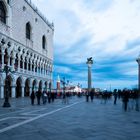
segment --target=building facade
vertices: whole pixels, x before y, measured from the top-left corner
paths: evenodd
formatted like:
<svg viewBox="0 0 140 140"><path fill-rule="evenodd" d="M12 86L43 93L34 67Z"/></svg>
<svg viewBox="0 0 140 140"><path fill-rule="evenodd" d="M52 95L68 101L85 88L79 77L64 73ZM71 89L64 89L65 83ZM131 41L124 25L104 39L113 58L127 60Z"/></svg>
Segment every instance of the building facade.
<svg viewBox="0 0 140 140"><path fill-rule="evenodd" d="M33 4L30 0L0 0L0 98L4 98L5 92L6 84L8 84L9 93L10 97L20 97L29 96L33 90L37 91L38 90L51 90L52 83L53 59L53 40L54 28L53 23L50 23ZM7 76L4 70L5 66L8 66L10 70Z"/></svg>

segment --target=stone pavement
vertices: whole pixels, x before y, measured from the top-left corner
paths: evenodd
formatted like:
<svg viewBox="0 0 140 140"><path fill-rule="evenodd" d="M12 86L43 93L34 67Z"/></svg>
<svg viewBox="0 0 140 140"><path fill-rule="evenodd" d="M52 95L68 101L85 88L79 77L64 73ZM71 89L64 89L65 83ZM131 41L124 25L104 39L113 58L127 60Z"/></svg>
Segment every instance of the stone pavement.
<svg viewBox="0 0 140 140"><path fill-rule="evenodd" d="M121 100L117 101L117 105L113 105L113 99L107 101L106 104L99 99L96 99L92 102L85 102L85 97L79 98L73 97L68 104L62 104L62 100L58 99L52 104L40 105L31 106L29 98L23 99L12 99L11 101L12 107L7 109L0 107L0 139L5 140L65 140L140 140L140 112L134 110L130 110L130 109L126 112L122 109L122 105Z"/></svg>

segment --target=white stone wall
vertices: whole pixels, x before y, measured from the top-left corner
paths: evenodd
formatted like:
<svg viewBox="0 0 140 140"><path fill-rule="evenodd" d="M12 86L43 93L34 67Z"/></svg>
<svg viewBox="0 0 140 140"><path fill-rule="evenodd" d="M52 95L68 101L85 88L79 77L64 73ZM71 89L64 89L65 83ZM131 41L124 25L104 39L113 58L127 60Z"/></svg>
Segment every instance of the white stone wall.
<svg viewBox="0 0 140 140"><path fill-rule="evenodd" d="M42 90L48 88L49 83L52 83L53 55L53 31L54 33L53 25L47 22L46 21L42 16L40 16L39 12L28 3L27 0L11 0L9 5L8 3L7 5L7 0L1 0L4 2L6 10L7 15L6 16L6 24L0 21L0 53L1 58L0 69L3 69L5 65L4 62L5 58L4 56L6 55L8 59L8 64L6 65L10 66L11 70L15 71L15 73L11 74L10 75L11 78L9 79L11 83L11 97L16 97L16 88L17 84L16 83L19 77L21 80L22 93L20 96L24 97L24 87L26 87L25 81L29 80L29 81L28 85L30 89L30 93L31 93L33 85L33 81L37 81L35 87L37 91L39 88L39 84L41 81L42 89ZM3 71L0 75L0 98L4 98L4 89L6 75ZM31 41L27 40L26 37L26 23L29 21L32 29L32 34ZM42 47L42 38L44 34L46 38L47 45L45 51ZM18 57L18 66L17 64L15 65L17 57ZM25 68L25 57L27 62L26 69ZM22 63L22 67L21 68L20 63ZM47 85L43 84L47 82ZM23 11L23 7L25 7L24 9ZM22 56L23 60L21 58ZM37 70L34 69L37 68ZM10 62L11 59L11 64Z"/></svg>
<svg viewBox="0 0 140 140"><path fill-rule="evenodd" d="M47 24L28 3L24 0L12 0L10 6L11 4L11 16L12 16L11 20L11 24L10 28L11 32L11 37L17 41L29 47L43 55L51 59L53 59L53 31ZM31 41L27 40L26 37L25 28L26 30L26 23L29 22L30 22L32 30ZM45 35L47 44L46 46L46 50L42 49L42 36ZM23 10L23 7L25 7L25 10ZM36 20L37 18L37 22Z"/></svg>

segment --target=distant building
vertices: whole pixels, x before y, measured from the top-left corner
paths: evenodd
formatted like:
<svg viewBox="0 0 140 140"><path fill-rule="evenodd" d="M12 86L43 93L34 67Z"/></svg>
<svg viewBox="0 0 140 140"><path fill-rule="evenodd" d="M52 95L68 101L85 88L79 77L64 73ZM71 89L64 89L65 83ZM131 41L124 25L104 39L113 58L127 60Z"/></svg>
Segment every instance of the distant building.
<svg viewBox="0 0 140 140"><path fill-rule="evenodd" d="M58 74L57 81L57 90L60 90L61 89L60 84L60 78Z"/></svg>
<svg viewBox="0 0 140 140"><path fill-rule="evenodd" d="M9 87L10 97L20 97L29 96L33 90L48 90L52 85L53 55L53 40L54 28L53 23L48 22L48 21L31 2L31 0L0 0L0 72L0 98L4 98L5 88L5 80L7 77ZM6 74L2 71L7 64L15 73L10 73L6 78Z"/></svg>
<svg viewBox="0 0 140 140"><path fill-rule="evenodd" d="M78 93L80 92L81 94L82 90L79 86L71 86L70 88L69 86L69 90L68 88L69 92L73 92Z"/></svg>

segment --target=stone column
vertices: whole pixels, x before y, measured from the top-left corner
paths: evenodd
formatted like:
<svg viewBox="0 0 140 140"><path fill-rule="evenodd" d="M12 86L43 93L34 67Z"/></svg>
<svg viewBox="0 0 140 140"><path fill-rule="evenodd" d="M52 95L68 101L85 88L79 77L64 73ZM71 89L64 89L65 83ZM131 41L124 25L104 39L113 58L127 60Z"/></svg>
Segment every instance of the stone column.
<svg viewBox="0 0 140 140"><path fill-rule="evenodd" d="M18 55L18 71L20 71L20 57Z"/></svg>
<svg viewBox="0 0 140 140"><path fill-rule="evenodd" d="M38 60L37 62L37 75L39 71L38 68Z"/></svg>
<svg viewBox="0 0 140 140"><path fill-rule="evenodd" d="M45 63L43 63L43 73L45 76Z"/></svg>
<svg viewBox="0 0 140 140"><path fill-rule="evenodd" d="M34 76L35 74L35 65L36 67L35 62L34 60L33 68L34 66L33 70Z"/></svg>
<svg viewBox="0 0 140 140"><path fill-rule="evenodd" d="M140 93L140 54L139 56L136 60L138 64L138 89Z"/></svg>
<svg viewBox="0 0 140 140"><path fill-rule="evenodd" d="M2 49L2 59L1 57L2 61L2 70L4 67L4 58L5 52L4 54L4 49Z"/></svg>
<svg viewBox="0 0 140 140"><path fill-rule="evenodd" d="M23 84L21 88L22 88L22 97L24 97L24 90L25 88Z"/></svg>
<svg viewBox="0 0 140 140"><path fill-rule="evenodd" d="M90 92L92 87L92 76L91 75L92 71L91 70L93 62L92 57L91 58L87 58L87 62L86 63L88 66L88 92Z"/></svg>
<svg viewBox="0 0 140 140"><path fill-rule="evenodd" d="M8 66L10 66L10 55L8 53Z"/></svg>
<svg viewBox="0 0 140 140"><path fill-rule="evenodd" d="M138 87L140 93L140 64L139 62L138 69Z"/></svg>
<svg viewBox="0 0 140 140"><path fill-rule="evenodd" d="M46 64L44 67L44 74L46 77Z"/></svg>
<svg viewBox="0 0 140 140"><path fill-rule="evenodd" d="M32 86L30 86L29 89L29 97L31 95L32 91Z"/></svg>
<svg viewBox="0 0 140 140"><path fill-rule="evenodd" d="M40 76L42 72L42 70L41 72L42 66L41 61L40 63Z"/></svg>
<svg viewBox="0 0 140 140"><path fill-rule="evenodd" d="M27 65L27 71L29 71L28 67L29 63L28 65L29 62L27 58L26 64L27 63L26 67Z"/></svg>
<svg viewBox="0 0 140 140"><path fill-rule="evenodd" d="M12 98L15 98L16 96L16 87L17 86L13 85L12 84L11 89L12 95L11 93Z"/></svg>
<svg viewBox="0 0 140 140"><path fill-rule="evenodd" d="M136 60L138 64L138 98L136 98L136 111L139 111L140 101L140 54L139 56Z"/></svg>
<svg viewBox="0 0 140 140"><path fill-rule="evenodd" d="M32 60L30 60L30 70L32 73Z"/></svg>
<svg viewBox="0 0 140 140"><path fill-rule="evenodd" d="M4 97L4 85L0 85L0 98L3 99Z"/></svg>
<svg viewBox="0 0 140 140"><path fill-rule="evenodd" d="M12 71L16 70L15 69L14 65L15 63L15 57L12 57Z"/></svg>
<svg viewBox="0 0 140 140"><path fill-rule="evenodd" d="M22 68L24 72L25 69L25 61L23 57L22 64Z"/></svg>
<svg viewBox="0 0 140 140"><path fill-rule="evenodd" d="M41 74L41 66L40 64L39 71L40 76Z"/></svg>

